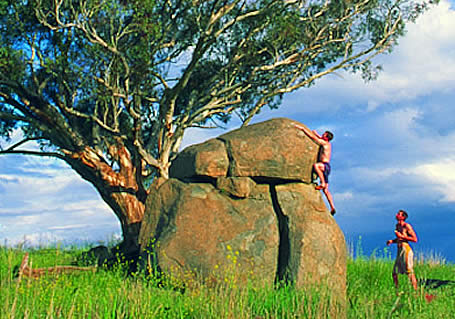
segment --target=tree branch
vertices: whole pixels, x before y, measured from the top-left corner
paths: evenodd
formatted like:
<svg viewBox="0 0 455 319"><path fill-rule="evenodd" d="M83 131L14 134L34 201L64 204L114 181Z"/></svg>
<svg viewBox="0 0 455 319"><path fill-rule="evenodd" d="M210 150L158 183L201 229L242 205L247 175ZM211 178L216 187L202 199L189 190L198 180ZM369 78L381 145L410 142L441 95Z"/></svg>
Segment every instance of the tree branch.
<svg viewBox="0 0 455 319"><path fill-rule="evenodd" d="M5 151L9 151L13 150L21 145L22 145L30 141L44 140L43 139L45 138L40 137L36 137L32 138L28 137L30 138L26 138L7 148Z"/></svg>
<svg viewBox="0 0 455 319"><path fill-rule="evenodd" d="M20 116L5 112L1 112L0 110L0 119L8 120L19 121L25 122L29 123L30 121L31 120L25 117L21 116Z"/></svg>
<svg viewBox="0 0 455 319"><path fill-rule="evenodd" d="M2 150L1 152L0 150L0 155L3 154L10 154L29 155L45 157L51 157L58 158L64 160L65 160L65 156L62 155L62 154L55 152L42 152L36 151L18 150Z"/></svg>

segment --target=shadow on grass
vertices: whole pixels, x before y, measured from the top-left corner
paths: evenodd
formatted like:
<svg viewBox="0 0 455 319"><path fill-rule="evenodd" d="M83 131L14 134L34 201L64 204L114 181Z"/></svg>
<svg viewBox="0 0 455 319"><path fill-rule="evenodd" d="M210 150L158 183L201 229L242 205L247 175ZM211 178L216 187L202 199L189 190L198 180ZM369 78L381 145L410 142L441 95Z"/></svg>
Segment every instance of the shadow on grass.
<svg viewBox="0 0 455 319"><path fill-rule="evenodd" d="M423 286L426 288L432 289L436 289L441 287L453 285L455 286L455 281L451 280L447 280L431 279L419 279L419 285Z"/></svg>

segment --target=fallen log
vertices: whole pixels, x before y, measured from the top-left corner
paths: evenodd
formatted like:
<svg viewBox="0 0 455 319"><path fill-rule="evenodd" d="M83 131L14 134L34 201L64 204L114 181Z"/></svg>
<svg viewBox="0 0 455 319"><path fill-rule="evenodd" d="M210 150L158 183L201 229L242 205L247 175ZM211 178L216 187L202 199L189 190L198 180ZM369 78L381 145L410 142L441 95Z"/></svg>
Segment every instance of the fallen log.
<svg viewBox="0 0 455 319"><path fill-rule="evenodd" d="M22 277L34 278L36 279L41 277L45 275L53 275L66 274L83 271L90 271L95 272L97 267L96 266L90 267L66 266L58 266L43 268L33 268L28 265L29 258L29 254L25 253L20 266L15 272L17 271L16 276L20 282Z"/></svg>

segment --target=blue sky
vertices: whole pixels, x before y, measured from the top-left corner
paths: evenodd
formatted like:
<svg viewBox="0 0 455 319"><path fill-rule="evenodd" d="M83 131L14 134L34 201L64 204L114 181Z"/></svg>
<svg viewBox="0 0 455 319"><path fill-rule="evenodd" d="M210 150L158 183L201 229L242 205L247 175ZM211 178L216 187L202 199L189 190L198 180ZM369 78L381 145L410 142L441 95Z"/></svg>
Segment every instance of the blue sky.
<svg viewBox="0 0 455 319"><path fill-rule="evenodd" d="M336 219L349 242L355 245L360 235L364 253L368 255L376 248L382 251L386 240L393 238L396 210L403 209L409 212L409 221L417 232L420 241L413 246L419 255L439 255L451 262L455 262L455 241L453 228L455 224L455 83L455 10L451 1L443 0L438 6L419 19L415 25L410 25L407 33L393 53L379 58L384 69L377 80L366 84L356 75L341 73L324 78L310 89L298 91L286 97L279 110L263 111L254 121L258 122L275 117L287 117L301 122L312 128L323 132L327 129L334 133L331 183L330 187L337 209ZM38 158L8 155L0 157L0 243L33 245L37 244L46 245L50 242L69 244L76 241L89 242L107 241L120 236L120 227L118 221L90 184L81 179L63 162ZM184 145L201 142L224 132L220 130L189 130L185 136ZM229 130L239 124L233 121Z"/></svg>

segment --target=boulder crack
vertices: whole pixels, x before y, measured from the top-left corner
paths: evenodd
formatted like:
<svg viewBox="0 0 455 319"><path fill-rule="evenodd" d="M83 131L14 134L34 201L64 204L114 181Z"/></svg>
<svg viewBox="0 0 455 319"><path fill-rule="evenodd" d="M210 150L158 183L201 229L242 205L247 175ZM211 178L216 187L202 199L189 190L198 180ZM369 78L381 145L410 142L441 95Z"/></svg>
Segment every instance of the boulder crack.
<svg viewBox="0 0 455 319"><path fill-rule="evenodd" d="M277 271L275 279L275 283L283 283L287 284L292 283L293 280L290 269L290 247L291 249L289 234L289 227L288 218L283 212L279 203L275 184L269 184L271 198L274 211L277 217L279 234L278 258L277 263Z"/></svg>
<svg viewBox="0 0 455 319"><path fill-rule="evenodd" d="M224 143L225 148L226 152L229 162L229 164L226 177L230 177L234 176L235 160L232 154L232 149L231 145L229 141L219 137L216 139Z"/></svg>

